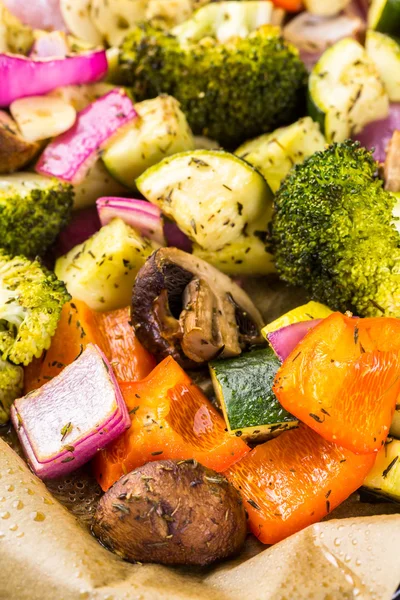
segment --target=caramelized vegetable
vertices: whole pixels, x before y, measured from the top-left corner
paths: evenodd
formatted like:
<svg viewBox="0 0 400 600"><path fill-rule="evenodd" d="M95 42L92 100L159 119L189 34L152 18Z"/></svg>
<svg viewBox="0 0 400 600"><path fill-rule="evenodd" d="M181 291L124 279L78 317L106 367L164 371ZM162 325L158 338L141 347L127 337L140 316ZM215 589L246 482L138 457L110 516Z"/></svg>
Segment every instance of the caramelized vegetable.
<svg viewBox="0 0 400 600"><path fill-rule="evenodd" d="M325 438L357 453L377 452L383 445L388 434L400 390L400 320L388 318L354 319L335 312L310 331L289 355L278 372L275 380L274 391L284 408Z"/></svg>
<svg viewBox="0 0 400 600"><path fill-rule="evenodd" d="M155 365L155 360L143 347L137 339L130 323L129 308L103 313L96 313L83 302L75 299L64 306L55 336L53 337L50 349L42 355L41 359L35 359L25 370L25 394L42 386L62 371L64 367L73 362L82 352L89 343L94 343L99 346L110 361L118 381L135 381L143 378L149 374Z"/></svg>
<svg viewBox="0 0 400 600"><path fill-rule="evenodd" d="M254 535L264 544L273 544L320 520L343 501L361 485L374 463L375 455L356 455L325 440L306 426L302 425L297 429L285 432L273 440L258 446L240 461L224 473L230 482L241 492L249 518L249 526Z"/></svg>
<svg viewBox="0 0 400 600"><path fill-rule="evenodd" d="M188 459L193 458L205 466L219 472L226 470L249 451L248 446L239 438L230 436L227 432L224 420L198 388L172 357L168 357L157 366L147 378L139 382L121 384L121 390L131 415L132 424L130 428L120 439L98 454L94 463L95 475L103 490L107 490L121 476L150 461L173 459Z"/></svg>

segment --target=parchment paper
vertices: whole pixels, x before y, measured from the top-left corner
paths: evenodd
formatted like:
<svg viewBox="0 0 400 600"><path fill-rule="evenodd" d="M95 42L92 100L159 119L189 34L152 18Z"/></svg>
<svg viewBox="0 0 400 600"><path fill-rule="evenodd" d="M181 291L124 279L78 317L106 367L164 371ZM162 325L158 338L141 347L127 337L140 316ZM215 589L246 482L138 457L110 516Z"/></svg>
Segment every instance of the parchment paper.
<svg viewBox="0 0 400 600"><path fill-rule="evenodd" d="M250 535L244 551L238 559L207 569L175 569L154 565L130 565L100 546L91 535L88 526L99 494L96 485L86 473L80 473L64 481L51 483L50 490L30 472L24 461L4 440L0 438L0 600L294 600L390 600L400 581L400 514L400 505L392 503L360 503L357 493L330 515L329 520L313 526L270 548L263 547ZM246 286L268 321L306 300L301 292L285 290L277 282L253 281Z"/></svg>

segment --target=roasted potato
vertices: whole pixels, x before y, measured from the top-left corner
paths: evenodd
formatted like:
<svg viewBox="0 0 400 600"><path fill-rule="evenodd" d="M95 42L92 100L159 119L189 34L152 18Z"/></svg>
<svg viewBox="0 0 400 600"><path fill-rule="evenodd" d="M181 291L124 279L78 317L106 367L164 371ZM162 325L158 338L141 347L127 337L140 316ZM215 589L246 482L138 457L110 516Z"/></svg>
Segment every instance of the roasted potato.
<svg viewBox="0 0 400 600"><path fill-rule="evenodd" d="M172 565L206 565L235 554L242 548L246 535L246 515L239 494L223 476L199 464L195 460L177 461L166 460L149 463L124 476L100 499L94 519L93 531L102 543L128 561L153 562Z"/></svg>

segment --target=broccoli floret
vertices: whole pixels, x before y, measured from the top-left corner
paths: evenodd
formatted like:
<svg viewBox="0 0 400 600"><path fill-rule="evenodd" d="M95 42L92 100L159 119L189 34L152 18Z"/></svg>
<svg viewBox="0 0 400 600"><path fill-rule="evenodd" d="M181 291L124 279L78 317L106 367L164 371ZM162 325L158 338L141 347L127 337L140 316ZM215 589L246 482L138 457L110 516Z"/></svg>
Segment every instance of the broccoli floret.
<svg viewBox="0 0 400 600"><path fill-rule="evenodd" d="M0 253L0 354L3 361L8 359L14 363L27 365L35 357L40 357L43 350L48 349L56 329L63 305L71 298L66 289L64 283L60 281L37 260L31 261L23 257L11 257Z"/></svg>
<svg viewBox="0 0 400 600"><path fill-rule="evenodd" d="M7 361L0 360L0 425L4 424L9 420L10 410L11 406L15 399L21 396L23 391L24 372L22 367L13 364Z"/></svg>
<svg viewBox="0 0 400 600"><path fill-rule="evenodd" d="M285 42L276 27L264 26L252 32L244 39L236 37L222 43L210 37L194 42L180 41L178 37L156 29L147 24L139 26L124 40L120 55L121 74L126 84L133 86L133 93L136 100L142 100L166 93L175 97L180 103L195 134L205 135L217 140L227 148L234 147L245 140L295 120L302 112L307 74L296 49Z"/></svg>
<svg viewBox="0 0 400 600"><path fill-rule="evenodd" d="M43 256L47 249L55 240L58 234L67 224L71 215L73 202L73 188L68 184L31 173L19 173L2 177L0 183L0 248L12 255L24 255L33 258L38 255Z"/></svg>
<svg viewBox="0 0 400 600"><path fill-rule="evenodd" d="M282 184L275 197L275 210L272 223L271 238L277 270L286 282L304 287L311 292L312 297L338 310L349 310L361 316L391 316L400 317L400 237L393 212L396 202L395 196L383 190L382 181L376 176L378 164L374 160L371 153L355 142L348 141L332 145L324 151L315 153L302 164L294 167Z"/></svg>

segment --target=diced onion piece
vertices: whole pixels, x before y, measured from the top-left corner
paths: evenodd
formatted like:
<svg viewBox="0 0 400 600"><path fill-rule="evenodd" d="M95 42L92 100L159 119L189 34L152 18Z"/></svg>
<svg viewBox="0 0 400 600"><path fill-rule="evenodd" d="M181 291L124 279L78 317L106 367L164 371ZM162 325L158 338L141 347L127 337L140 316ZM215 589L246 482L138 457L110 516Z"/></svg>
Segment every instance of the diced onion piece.
<svg viewBox="0 0 400 600"><path fill-rule="evenodd" d="M65 30L65 25L60 10L60 0L2 0L3 4L16 16L24 23L34 28L46 30L50 29L59 30ZM77 0L71 0L72 3Z"/></svg>
<svg viewBox="0 0 400 600"><path fill-rule="evenodd" d="M54 176L64 181L76 184L81 183L90 168L98 158L98 153L120 128L137 117L132 102L124 90L120 89L115 89L91 104L78 114L74 127L51 142L42 154L36 167L37 172L49 176Z"/></svg>
<svg viewBox="0 0 400 600"><path fill-rule="evenodd" d="M101 449L121 435L130 425L130 418L113 371L105 356L97 346L89 344L81 355L48 383L24 397L17 400L12 408L12 420L24 450L35 473L43 479L49 479L65 475L86 463Z"/></svg>
<svg viewBox="0 0 400 600"><path fill-rule="evenodd" d="M106 225L114 218L118 217L122 219L125 223L139 231L142 235L162 245L165 245L165 241L161 216L161 210L156 206L146 201L124 198L104 197L98 199L96 203L102 227Z"/></svg>
<svg viewBox="0 0 400 600"><path fill-rule="evenodd" d="M72 34L78 38L88 42L94 45L101 45L103 41L102 36L93 23L90 13L91 0L60 0L60 9L65 23Z"/></svg>
<svg viewBox="0 0 400 600"><path fill-rule="evenodd" d="M287 357L310 330L320 323L321 319L313 319L315 320L303 321L292 324L267 334L268 341L278 358L283 362Z"/></svg>
<svg viewBox="0 0 400 600"><path fill-rule="evenodd" d="M68 130L74 125L76 118L76 111L72 106L58 99L42 96L33 96L26 98L22 98L13 102L10 107L11 114L17 123L25 139L32 142L42 140L56 136Z"/></svg>
<svg viewBox="0 0 400 600"><path fill-rule="evenodd" d="M69 52L69 48L67 38L64 32L60 31L55 31L53 32L41 32L37 36L36 40L29 55L32 58L65 58Z"/></svg>
<svg viewBox="0 0 400 600"><path fill-rule="evenodd" d="M364 146L369 149L374 149L374 158L379 162L385 163L387 147L395 131L400 129L400 103L394 103L390 105L388 117L368 124L362 131L353 137L357 140Z"/></svg>
<svg viewBox="0 0 400 600"><path fill-rule="evenodd" d="M76 84L83 84L97 81L105 75L108 67L105 50L94 50L80 54L68 56L64 58L36 59L4 53L0 53L0 107L7 107L15 100L29 96L45 94L58 87Z"/></svg>

